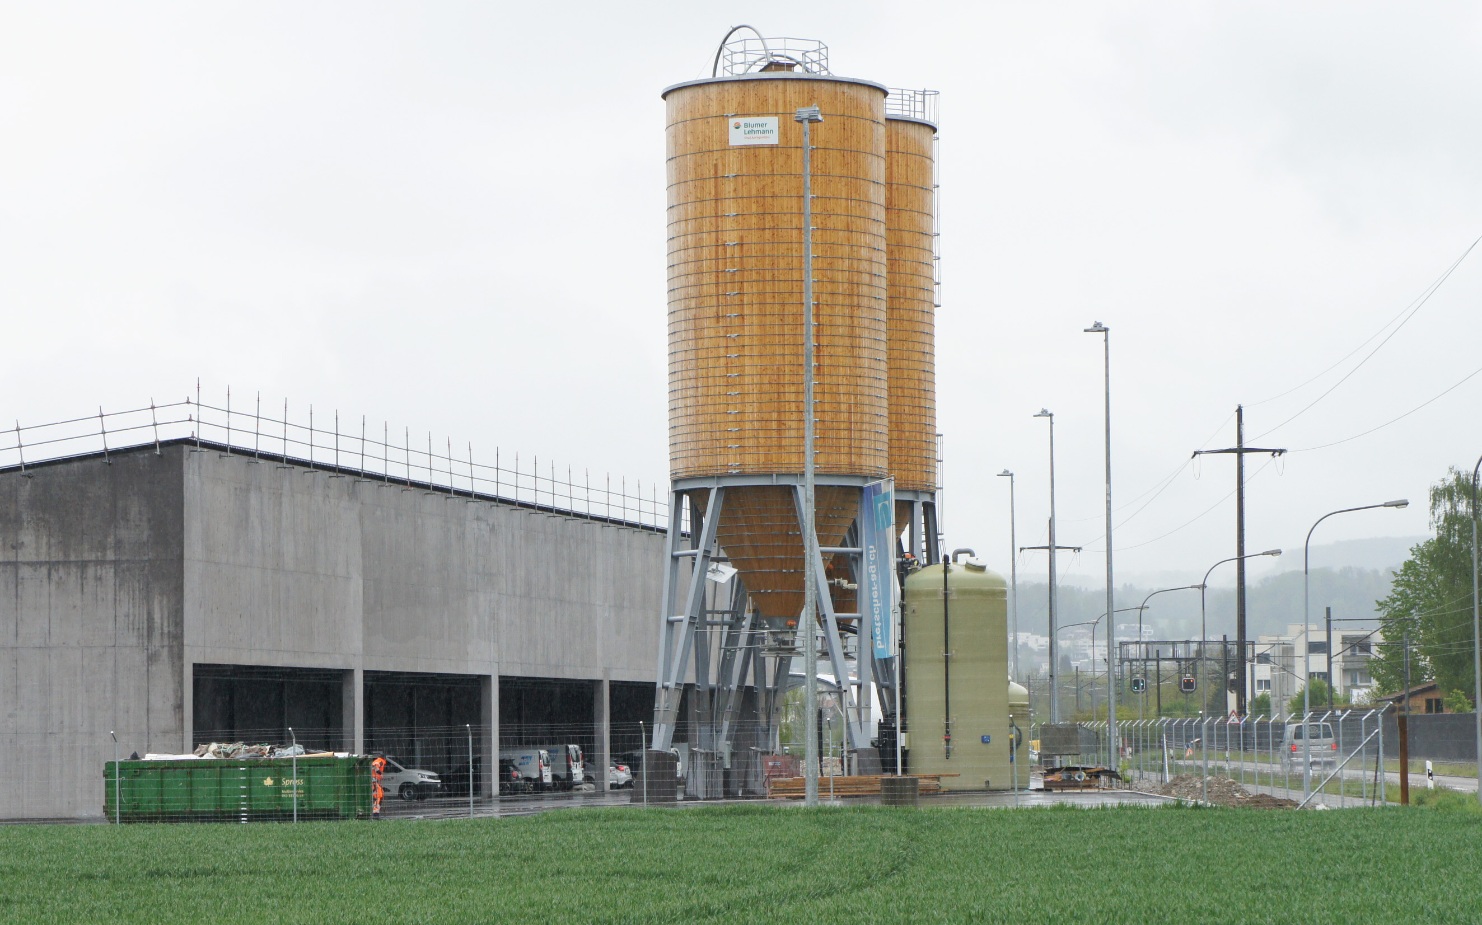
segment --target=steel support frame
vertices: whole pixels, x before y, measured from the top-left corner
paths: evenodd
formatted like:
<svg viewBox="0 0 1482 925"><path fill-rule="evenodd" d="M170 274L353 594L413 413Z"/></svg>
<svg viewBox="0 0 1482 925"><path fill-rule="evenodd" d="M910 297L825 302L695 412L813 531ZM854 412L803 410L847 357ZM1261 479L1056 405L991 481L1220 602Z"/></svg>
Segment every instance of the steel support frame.
<svg viewBox="0 0 1482 925"><path fill-rule="evenodd" d="M757 690L757 708L769 744L775 751L785 693L802 679L793 673L796 639L783 646L750 608L741 576L730 578L727 607L714 607L707 574L711 564L724 558L716 537L728 487L785 485L791 488L799 526L805 521L800 481L795 477L779 475L682 480L674 484L671 496L654 721L649 747L666 750L672 745L686 688L692 689L688 719L694 728L691 751L714 754L718 763L726 763L747 687ZM901 675L894 659L874 659L870 643L873 629L868 612L842 614L835 612L825 573L825 555L844 555L857 584L861 571L862 550L858 546L858 522L866 512L860 509L845 545L821 550L812 563L818 595L819 626L828 668L838 681L849 745L855 750L872 744L870 690L878 685L883 716L894 724L894 689ZM907 553L926 565L938 559L935 494L930 492L896 492L896 501L910 505L900 553ZM856 620L859 628L852 671L839 620ZM819 484L862 487L871 479L825 476ZM696 496L706 497L701 515ZM719 629L718 649L711 630Z"/></svg>
<svg viewBox="0 0 1482 925"><path fill-rule="evenodd" d="M692 653L695 660L696 696L708 697L710 686L708 632L709 615L706 608L707 572L717 551L716 533L724 503L725 487L711 488L703 517L693 503L688 491L676 490L671 493L670 517L667 541L667 571L662 600L664 622L660 636L655 714L650 748L665 749L670 747L677 722ZM689 579L681 594L683 562L690 561ZM684 532L684 512L689 503L690 531Z"/></svg>
<svg viewBox="0 0 1482 925"><path fill-rule="evenodd" d="M849 747L856 749L870 746L867 699L870 687L870 667L873 660L862 648L872 637L872 621L866 607L860 613L839 615L834 609L826 575L823 553L819 551L807 566L814 570L820 628L799 627L800 631L822 631L825 652L841 698ZM851 676L838 622L841 617L855 619L858 630L856 638L856 673ZM861 552L858 546L835 547L831 553L849 555L853 566L851 570L857 580L861 572L858 562ZM794 489L794 502L800 524L807 522L801 487ZM856 508L855 529L865 511ZM858 504L863 506L863 494L861 490ZM856 591L856 601L861 597Z"/></svg>

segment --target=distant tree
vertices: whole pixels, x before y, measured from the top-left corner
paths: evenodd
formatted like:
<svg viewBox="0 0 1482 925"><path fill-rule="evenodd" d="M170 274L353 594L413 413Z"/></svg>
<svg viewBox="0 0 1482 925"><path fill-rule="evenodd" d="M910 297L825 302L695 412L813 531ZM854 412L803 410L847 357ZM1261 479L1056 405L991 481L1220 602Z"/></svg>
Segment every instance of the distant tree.
<svg viewBox="0 0 1482 925"><path fill-rule="evenodd" d="M1472 685L1471 576L1471 498L1470 475L1452 468L1445 479L1430 488L1430 521L1436 535L1412 548L1411 557L1394 576L1389 595L1377 602L1386 642L1370 665L1377 690L1390 693L1404 689L1406 647L1402 643L1408 638L1411 685L1434 678L1443 690L1466 689Z"/></svg>
<svg viewBox="0 0 1482 925"><path fill-rule="evenodd" d="M1312 678L1310 682L1311 687L1310 706L1313 711L1326 710L1329 693L1328 684L1320 678ZM1304 708L1304 694L1305 688L1301 688L1287 703L1287 712L1301 714Z"/></svg>
<svg viewBox="0 0 1482 925"><path fill-rule="evenodd" d="M1258 695L1250 701L1248 710L1251 716L1271 716L1271 697L1269 693L1263 693Z"/></svg>
<svg viewBox="0 0 1482 925"><path fill-rule="evenodd" d="M1444 710L1449 713L1469 713L1473 711L1473 703L1463 690L1452 690L1444 699Z"/></svg>

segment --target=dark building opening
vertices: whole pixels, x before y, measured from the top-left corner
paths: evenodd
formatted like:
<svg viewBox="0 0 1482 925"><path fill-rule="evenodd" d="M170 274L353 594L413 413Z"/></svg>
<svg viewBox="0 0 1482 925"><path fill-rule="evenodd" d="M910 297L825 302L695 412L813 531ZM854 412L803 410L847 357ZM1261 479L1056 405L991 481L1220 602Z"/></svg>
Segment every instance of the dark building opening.
<svg viewBox="0 0 1482 925"><path fill-rule="evenodd" d="M384 754L406 767L432 771L442 776L445 794L467 793L470 759L470 735L474 778L478 780L483 768L481 721L481 681L479 677L447 674L365 671L364 676L364 724L366 752Z"/></svg>
<svg viewBox="0 0 1482 925"><path fill-rule="evenodd" d="M213 664L193 665L193 716L194 746L211 742L247 742L251 744L287 745L294 738L309 751L328 750L337 751L345 749L344 688L347 672L340 670Z"/></svg>

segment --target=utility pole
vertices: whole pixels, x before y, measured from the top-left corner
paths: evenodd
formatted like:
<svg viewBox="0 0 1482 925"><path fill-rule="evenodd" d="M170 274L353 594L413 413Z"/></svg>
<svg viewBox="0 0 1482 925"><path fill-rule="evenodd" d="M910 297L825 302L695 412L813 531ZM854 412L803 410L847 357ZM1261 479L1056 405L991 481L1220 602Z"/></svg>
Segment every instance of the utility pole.
<svg viewBox="0 0 1482 925"><path fill-rule="evenodd" d="M1060 722L1058 683L1058 646L1057 641L1058 629L1056 621L1056 602L1057 590L1055 582L1055 550L1070 550L1076 553L1081 552L1081 547L1057 545L1054 542L1054 519L1052 514L1050 521L1050 544L1044 545L1020 547L1020 552L1031 550L1049 550L1049 598L1048 603L1049 613L1048 622L1049 640L1048 644L1049 662L1050 720L1051 724Z"/></svg>
<svg viewBox="0 0 1482 925"><path fill-rule="evenodd" d="M1408 715L1411 709L1411 698L1410 649L1408 639L1408 628L1402 632L1402 644L1404 671L1404 684L1405 688L1404 713Z"/></svg>
<svg viewBox="0 0 1482 925"><path fill-rule="evenodd" d="M1328 699L1328 709L1330 713L1334 710L1334 696L1333 657L1332 628L1332 607L1328 605L1325 609L1326 631L1326 664L1327 682L1329 690Z"/></svg>
<svg viewBox="0 0 1482 925"><path fill-rule="evenodd" d="M1192 456L1233 454L1236 458L1237 545L1236 550L1237 559L1236 622L1237 645L1241 654L1237 668L1237 712L1242 716L1246 714L1247 678L1247 667L1245 657L1247 635L1246 616L1245 535L1244 455L1248 453L1268 453L1273 457L1283 455L1287 449L1245 447L1243 432L1243 405L1238 405L1236 411L1237 438L1235 447L1216 450L1195 451Z"/></svg>

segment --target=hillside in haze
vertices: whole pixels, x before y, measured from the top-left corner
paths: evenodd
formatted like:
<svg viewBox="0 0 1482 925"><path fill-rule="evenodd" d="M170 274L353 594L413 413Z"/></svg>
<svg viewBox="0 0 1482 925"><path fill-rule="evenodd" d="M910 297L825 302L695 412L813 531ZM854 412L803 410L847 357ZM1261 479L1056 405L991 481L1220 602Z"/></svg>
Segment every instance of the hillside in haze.
<svg viewBox="0 0 1482 925"><path fill-rule="evenodd" d="M1411 547L1426 540L1426 536L1365 538L1313 545L1309 551L1312 569L1346 567L1386 572L1396 569L1409 558ZM1104 593L1104 560L1091 553L1078 556L1062 556L1059 564L1059 581L1063 596L1071 586ZM1174 587L1197 583L1203 574L1180 571L1117 571L1115 575L1118 585L1129 584L1148 589ZM1287 547L1280 559L1268 560L1257 558L1250 561L1248 589L1254 588L1257 578L1284 572L1302 573L1302 550L1300 537ZM1019 568L1021 584L1028 578L1044 580L1045 564L1042 552L1020 557ZM1211 579L1211 587L1234 586L1234 564L1219 567ZM1233 549L1210 559L1211 566L1220 559L1233 554ZM1264 548L1251 544L1247 548L1247 552L1257 552ZM1104 608L1104 604L1087 619L1094 619ZM999 570L998 560L990 560L990 567ZM1141 595L1132 604L1141 603Z"/></svg>
<svg viewBox="0 0 1482 925"><path fill-rule="evenodd" d="M1376 618L1375 602L1389 593L1392 575L1390 569L1345 567L1311 570L1311 614L1314 624L1321 624L1326 606L1332 608L1334 619ZM1248 637L1254 639L1263 633L1283 633L1289 624L1303 622L1303 577L1300 569L1275 574L1247 584ZM1152 625L1155 639L1198 639L1200 634L1200 593L1196 590L1178 590L1154 596L1143 616L1146 625ZM1105 609L1104 588L1060 587L1058 623L1063 626L1097 619ZM1047 584L1043 581L1024 581L1021 573L1018 614L1019 631L1045 635L1047 622ZM1208 634L1211 639L1235 635L1236 594L1233 587L1212 587L1206 592L1205 601ZM1114 596L1117 609L1134 608L1133 612L1117 614L1119 624L1136 624L1139 615L1134 611L1154 588L1122 583ZM1372 629L1377 623L1342 623L1343 630ZM1098 646L1105 637L1104 625L1098 628ZM1135 630L1122 635L1125 639L1135 638ZM1084 627L1071 632L1084 633Z"/></svg>

